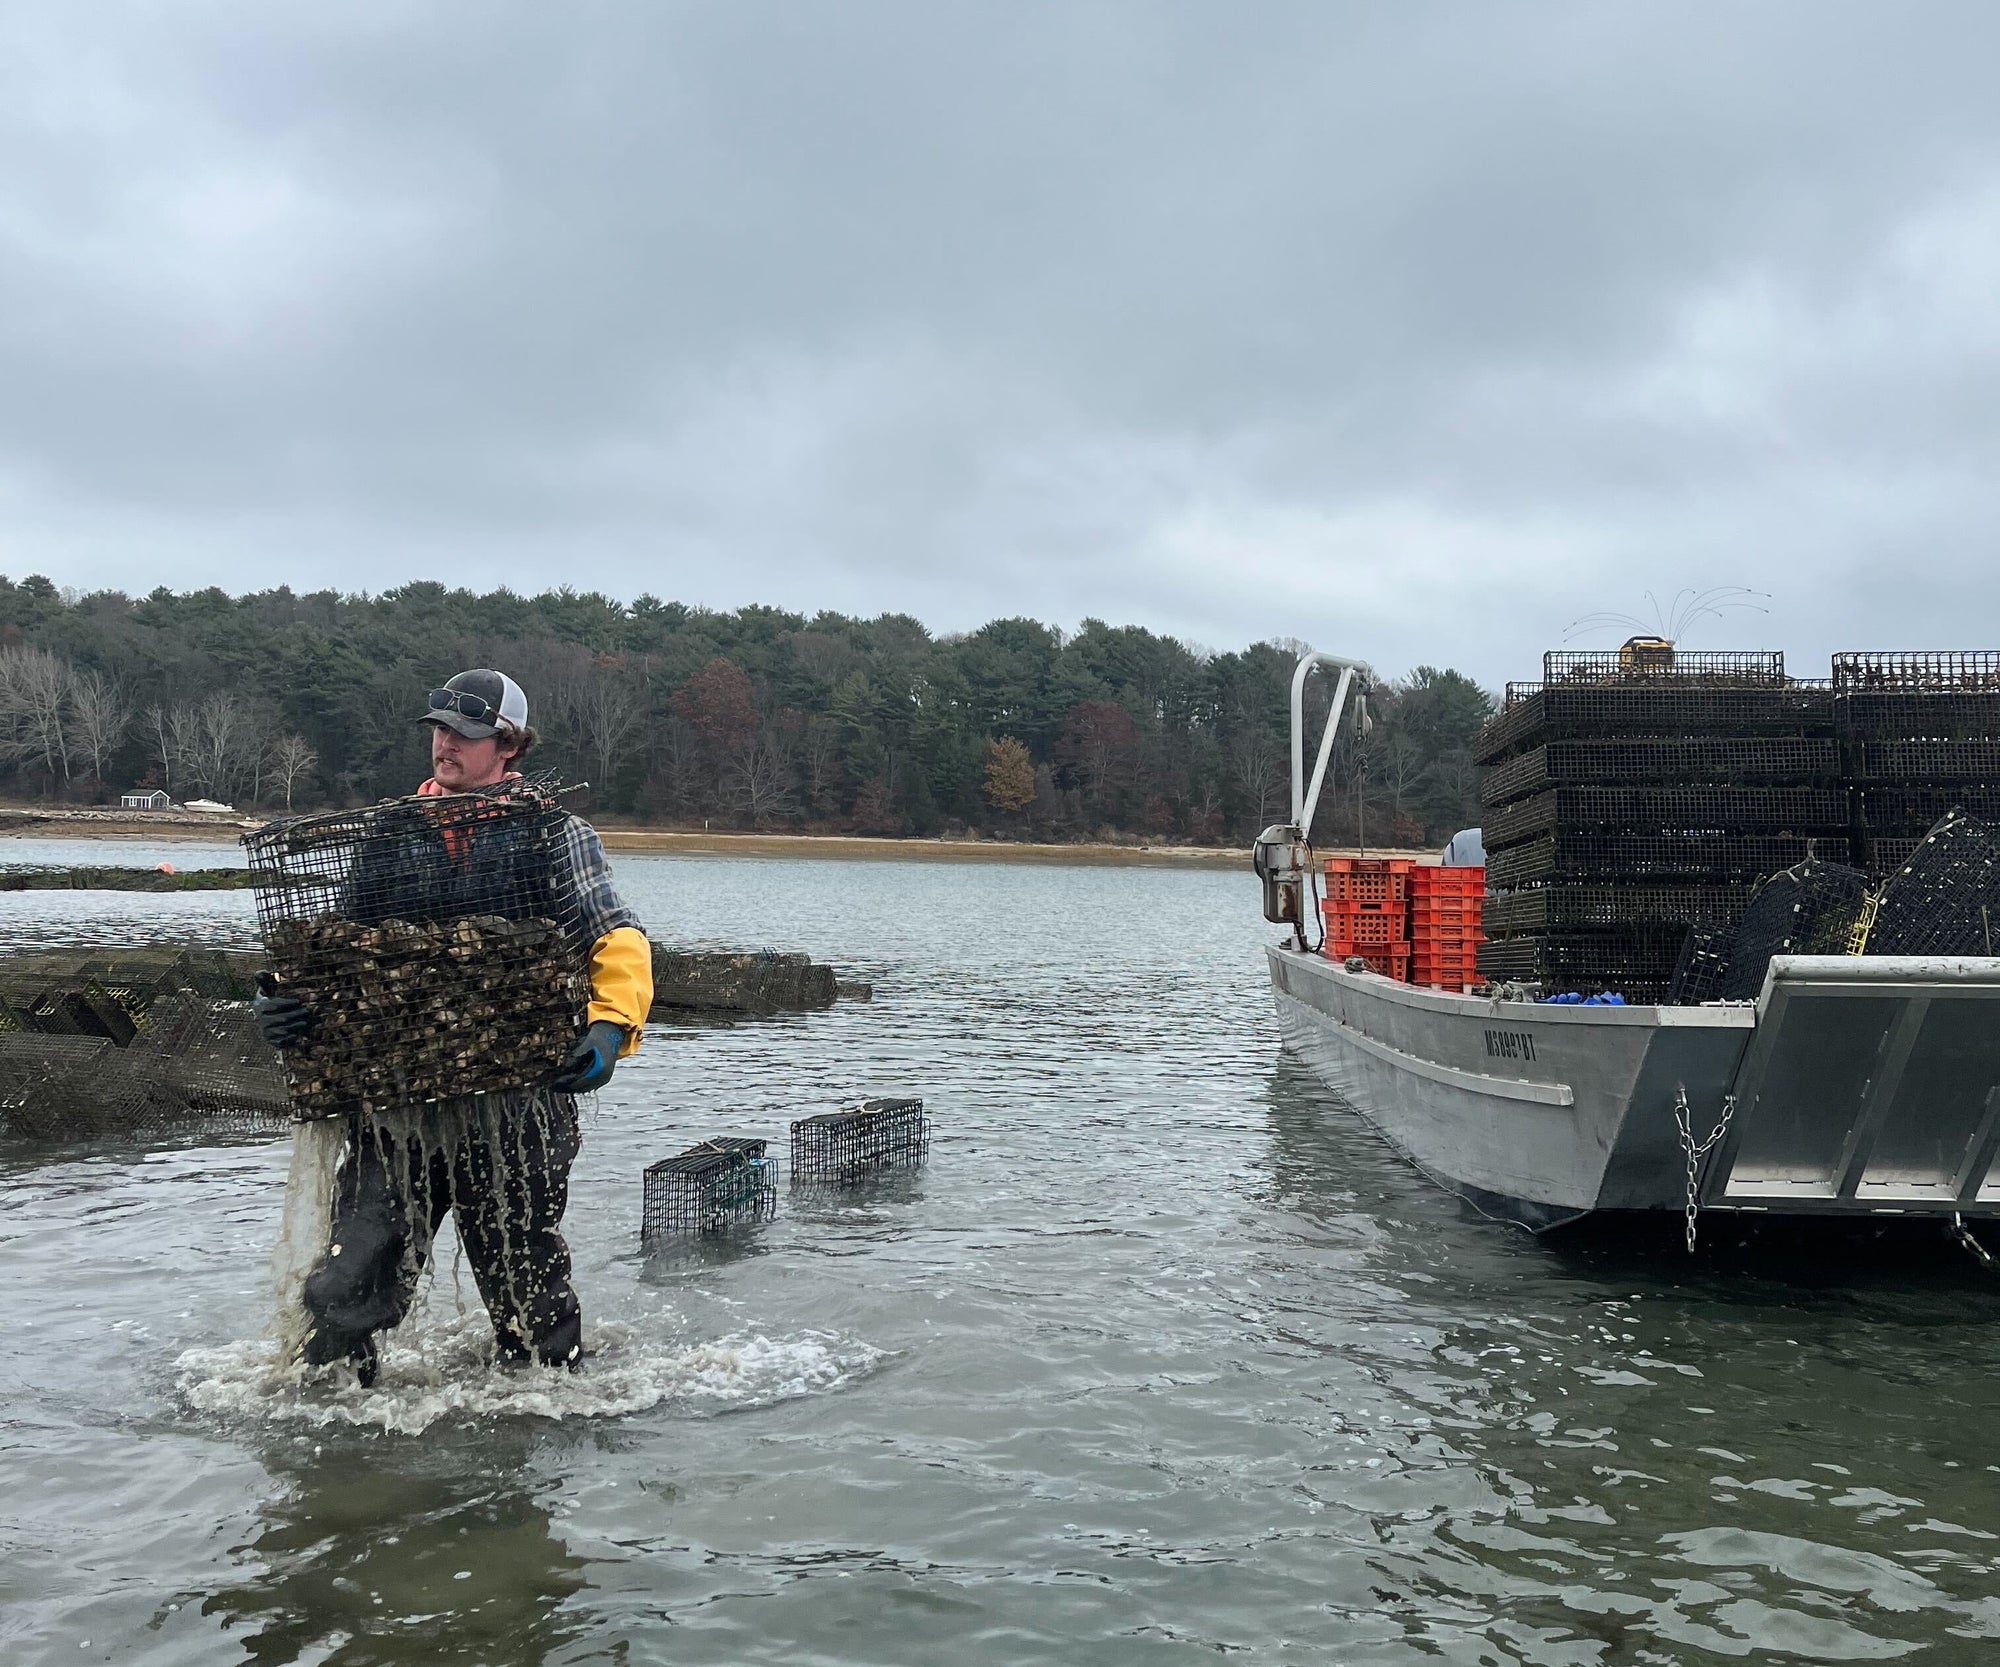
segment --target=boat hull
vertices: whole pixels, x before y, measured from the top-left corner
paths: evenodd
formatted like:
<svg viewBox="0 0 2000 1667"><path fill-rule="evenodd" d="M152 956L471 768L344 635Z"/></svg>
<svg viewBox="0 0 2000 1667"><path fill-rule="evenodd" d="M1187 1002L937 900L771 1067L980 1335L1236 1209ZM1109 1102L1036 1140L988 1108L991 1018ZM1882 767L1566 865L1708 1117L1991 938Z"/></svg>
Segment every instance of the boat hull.
<svg viewBox="0 0 2000 1667"><path fill-rule="evenodd" d="M1674 1114L1684 1094L1699 1136L1716 1120L1756 1023L1751 1008L1570 1007L1506 1001L1421 989L1273 945L1268 951L1277 1014L1286 1046L1423 1172L1484 1210L1541 1231L1598 1211L1659 1211L1685 1208L1687 1174Z"/></svg>
<svg viewBox="0 0 2000 1667"><path fill-rule="evenodd" d="M1543 1229L1599 1212L1683 1211L1690 1205L1690 1163L1698 1208L1791 1217L2000 1218L2000 957L1774 957L1755 1005L1591 1007L1518 1002L1425 990L1275 946L1267 954L1284 1040L1320 1077L1430 1176L1491 1212Z"/></svg>

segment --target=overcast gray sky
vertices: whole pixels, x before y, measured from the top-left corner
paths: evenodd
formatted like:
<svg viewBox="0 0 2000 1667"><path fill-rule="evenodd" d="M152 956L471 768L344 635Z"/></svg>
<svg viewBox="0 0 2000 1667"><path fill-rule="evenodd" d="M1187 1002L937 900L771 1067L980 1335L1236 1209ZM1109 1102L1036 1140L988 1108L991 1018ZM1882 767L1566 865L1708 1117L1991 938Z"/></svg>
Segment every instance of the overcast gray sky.
<svg viewBox="0 0 2000 1667"><path fill-rule="evenodd" d="M17 0L0 13L0 570L78 586L381 589L411 578L917 615L944 632L1003 614L1143 623L1213 648L1296 635L1398 672L1421 660L1521 678L1576 616L1692 586L1741 583L1772 592L1771 612L1697 630L1695 646L1785 646L1802 672L1835 647L2000 643L2000 5L1964 4L905 4L158 4Z"/></svg>

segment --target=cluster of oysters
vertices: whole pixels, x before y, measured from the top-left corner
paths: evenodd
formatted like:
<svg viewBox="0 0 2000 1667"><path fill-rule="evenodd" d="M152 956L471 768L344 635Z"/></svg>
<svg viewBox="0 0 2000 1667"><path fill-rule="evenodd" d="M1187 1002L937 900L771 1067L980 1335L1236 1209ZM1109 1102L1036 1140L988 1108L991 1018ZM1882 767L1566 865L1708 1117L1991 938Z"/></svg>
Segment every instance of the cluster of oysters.
<svg viewBox="0 0 2000 1667"><path fill-rule="evenodd" d="M297 1115L309 1119L416 1104L543 1083L557 1071L579 1032L589 997L588 978L560 927L548 920L478 915L427 924L392 919L368 926L331 914L308 920L275 922L266 934L266 950L280 990L301 997L313 1014L308 1034L283 1054Z"/></svg>

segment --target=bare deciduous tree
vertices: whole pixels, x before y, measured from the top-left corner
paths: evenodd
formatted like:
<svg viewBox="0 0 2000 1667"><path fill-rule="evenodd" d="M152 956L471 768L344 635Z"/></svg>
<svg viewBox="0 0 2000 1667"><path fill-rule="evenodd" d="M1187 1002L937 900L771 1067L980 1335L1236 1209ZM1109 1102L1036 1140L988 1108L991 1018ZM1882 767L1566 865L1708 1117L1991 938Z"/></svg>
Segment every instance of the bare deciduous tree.
<svg viewBox="0 0 2000 1667"><path fill-rule="evenodd" d="M102 783L107 761L124 741L133 717L130 701L116 680L94 670L82 670L75 675L72 701L79 751L88 761L91 778Z"/></svg>
<svg viewBox="0 0 2000 1667"><path fill-rule="evenodd" d="M793 764L800 727L796 713L781 713L758 724L752 733L744 738L725 765L725 780L732 806L755 827L796 813Z"/></svg>
<svg viewBox="0 0 2000 1667"><path fill-rule="evenodd" d="M76 676L69 664L46 650L30 647L0 649L0 726L5 728L7 748L16 759L38 759L50 783L68 782L71 776L70 731L72 721L71 696Z"/></svg>
<svg viewBox="0 0 2000 1667"><path fill-rule="evenodd" d="M1254 806L1254 821L1259 828L1267 824L1273 803L1282 792L1280 772L1283 759L1280 741L1267 730L1246 726L1237 732L1226 750L1231 778L1246 803Z"/></svg>
<svg viewBox="0 0 2000 1667"><path fill-rule="evenodd" d="M806 720L800 740L799 761L809 807L815 814L826 815L834 806L834 791L843 774L842 728L834 718L818 712Z"/></svg>
<svg viewBox="0 0 2000 1667"><path fill-rule="evenodd" d="M576 752L593 772L592 779L599 793L608 791L629 744L643 726L646 704L642 687L620 661L609 663L597 660L568 689L570 722L576 738Z"/></svg>
<svg viewBox="0 0 2000 1667"><path fill-rule="evenodd" d="M258 710L228 691L217 691L193 708L174 708L167 715L167 726L179 751L179 762L191 785L207 796L232 800L246 790L257 792L265 751L265 730Z"/></svg>
<svg viewBox="0 0 2000 1667"><path fill-rule="evenodd" d="M293 734L279 736L269 749L268 762L275 783L282 789L286 810L292 810L295 787L299 780L317 765L317 753L303 737Z"/></svg>
<svg viewBox="0 0 2000 1667"><path fill-rule="evenodd" d="M1393 813L1401 815L1406 809L1412 793L1423 776L1426 766L1425 756L1414 740L1400 728L1388 730L1379 745L1366 748L1371 777L1388 789Z"/></svg>
<svg viewBox="0 0 2000 1667"><path fill-rule="evenodd" d="M177 703L166 710L164 718L155 720L162 736L161 753L164 769L179 776L183 791L194 778L200 739L198 708L191 703Z"/></svg>

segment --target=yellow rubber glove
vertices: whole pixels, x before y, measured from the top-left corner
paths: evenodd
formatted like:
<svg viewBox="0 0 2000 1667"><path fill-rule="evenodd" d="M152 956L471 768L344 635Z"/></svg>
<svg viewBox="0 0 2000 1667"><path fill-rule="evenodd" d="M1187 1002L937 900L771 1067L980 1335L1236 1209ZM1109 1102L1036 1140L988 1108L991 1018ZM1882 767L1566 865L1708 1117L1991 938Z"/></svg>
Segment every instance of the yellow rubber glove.
<svg viewBox="0 0 2000 1667"><path fill-rule="evenodd" d="M625 1034L618 1058L628 1057L637 1051L653 998L652 947L644 933L634 927L619 927L604 935L594 944L590 958L591 997L586 1023L607 1022L617 1025Z"/></svg>

